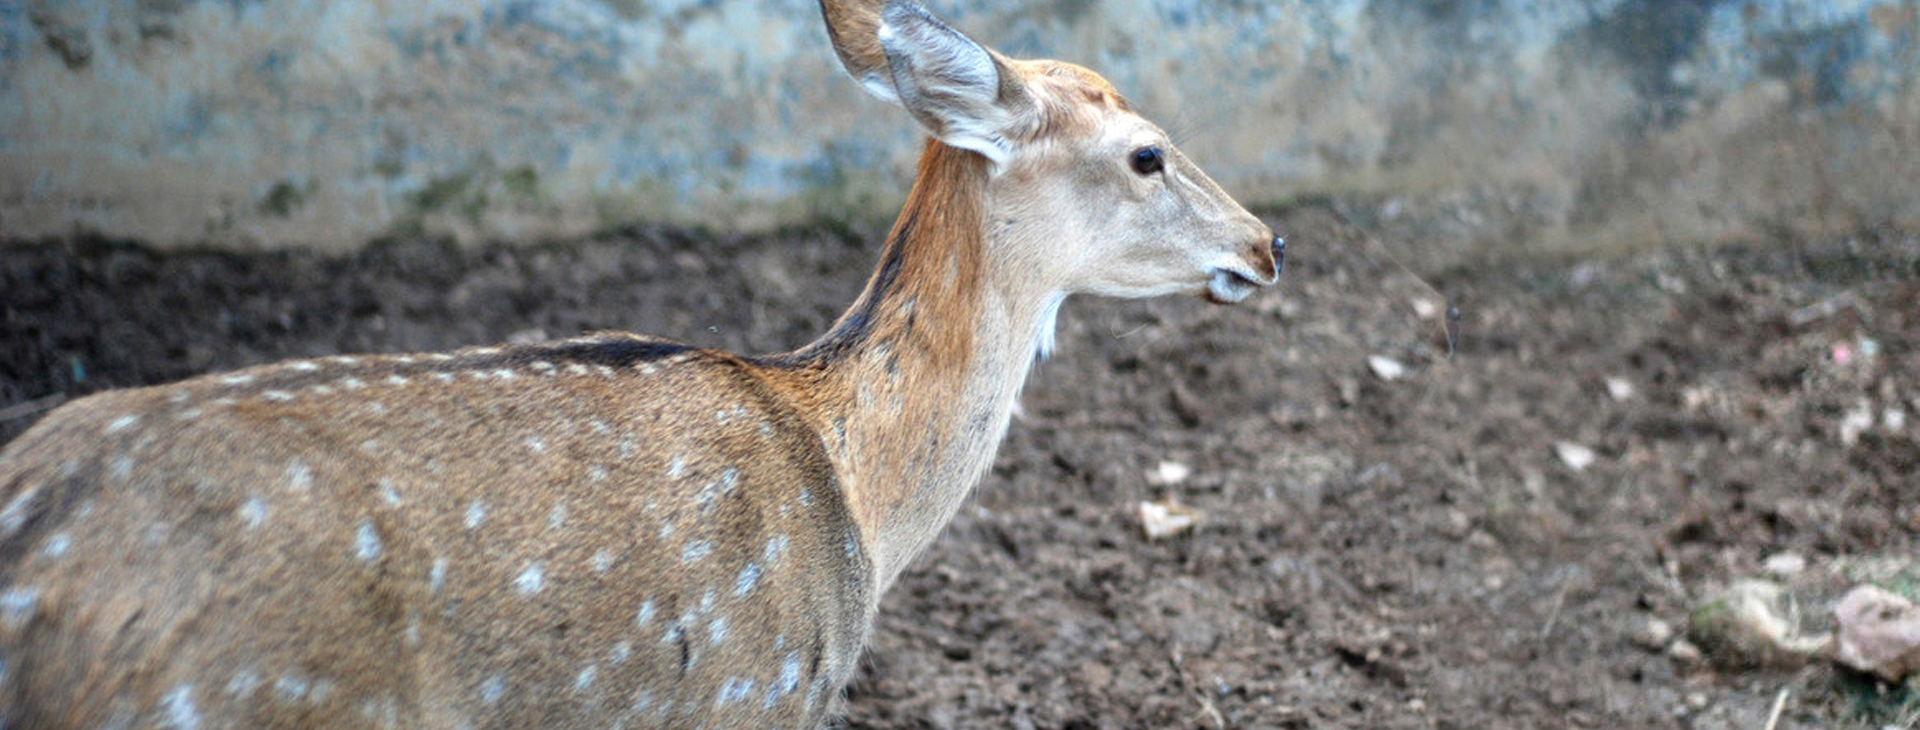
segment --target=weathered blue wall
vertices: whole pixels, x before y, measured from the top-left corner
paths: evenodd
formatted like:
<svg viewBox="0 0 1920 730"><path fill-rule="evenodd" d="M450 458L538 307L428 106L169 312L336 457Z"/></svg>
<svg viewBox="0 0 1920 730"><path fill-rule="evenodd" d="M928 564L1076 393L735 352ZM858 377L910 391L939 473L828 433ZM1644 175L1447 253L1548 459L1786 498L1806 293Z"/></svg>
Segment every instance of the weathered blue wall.
<svg viewBox="0 0 1920 730"><path fill-rule="evenodd" d="M170 244L351 247L388 231L419 228L471 238L560 236L636 219L753 228L825 215L881 216L900 199L917 145L905 115L865 97L836 65L810 0L0 0L0 235L15 239L83 230ZM1255 205L1309 194L1490 195L1510 200L1529 235L1700 239L1765 229L1920 224L1920 0L1045 0L934 0L933 9L1005 53L1074 59L1106 74L1227 186Z"/></svg>

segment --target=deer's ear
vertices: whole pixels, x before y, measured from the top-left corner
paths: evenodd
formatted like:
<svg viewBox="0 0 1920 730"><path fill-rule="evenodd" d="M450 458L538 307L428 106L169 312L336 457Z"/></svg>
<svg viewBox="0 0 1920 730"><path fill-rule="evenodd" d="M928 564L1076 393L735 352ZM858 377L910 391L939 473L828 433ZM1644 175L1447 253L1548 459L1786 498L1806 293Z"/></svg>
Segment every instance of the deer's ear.
<svg viewBox="0 0 1920 730"><path fill-rule="evenodd" d="M1013 152L1007 133L1031 103L1023 87L1009 76L1010 71L997 55L946 24L915 3L895 0L886 3L877 35L891 72L892 88L899 102L931 135L950 145L979 152L1000 165L1010 160ZM880 95L871 81L867 87Z"/></svg>

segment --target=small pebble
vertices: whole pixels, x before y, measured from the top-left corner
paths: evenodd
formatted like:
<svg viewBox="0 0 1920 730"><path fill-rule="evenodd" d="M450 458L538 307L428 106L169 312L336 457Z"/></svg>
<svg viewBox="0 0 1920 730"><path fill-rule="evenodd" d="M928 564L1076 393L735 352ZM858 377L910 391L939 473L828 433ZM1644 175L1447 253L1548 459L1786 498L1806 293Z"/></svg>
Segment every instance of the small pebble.
<svg viewBox="0 0 1920 730"><path fill-rule="evenodd" d="M1700 662L1704 655L1698 647L1688 640L1682 639L1672 643L1667 649L1668 656L1674 660L1682 663L1689 664Z"/></svg>
<svg viewBox="0 0 1920 730"><path fill-rule="evenodd" d="M1383 356L1375 355L1368 358L1369 369L1379 378L1386 381L1393 381L1402 378L1408 370L1405 365L1393 359Z"/></svg>
<svg viewBox="0 0 1920 730"><path fill-rule="evenodd" d="M1597 455L1592 449L1583 445L1562 440L1555 445L1555 450L1559 458L1566 466L1575 471L1583 471L1597 460Z"/></svg>
<svg viewBox="0 0 1920 730"><path fill-rule="evenodd" d="M1634 642L1644 648L1656 651L1666 648L1673 637L1675 632L1670 624L1656 617L1650 617L1633 636Z"/></svg>
<svg viewBox="0 0 1920 730"><path fill-rule="evenodd" d="M1621 377L1607 377L1604 382L1608 394L1614 401L1626 401L1634 395L1635 389L1631 381Z"/></svg>
<svg viewBox="0 0 1920 730"><path fill-rule="evenodd" d="M1783 579L1791 578L1803 572L1806 567L1807 560L1798 553L1789 551L1779 553L1769 556L1762 561L1761 566L1767 573Z"/></svg>

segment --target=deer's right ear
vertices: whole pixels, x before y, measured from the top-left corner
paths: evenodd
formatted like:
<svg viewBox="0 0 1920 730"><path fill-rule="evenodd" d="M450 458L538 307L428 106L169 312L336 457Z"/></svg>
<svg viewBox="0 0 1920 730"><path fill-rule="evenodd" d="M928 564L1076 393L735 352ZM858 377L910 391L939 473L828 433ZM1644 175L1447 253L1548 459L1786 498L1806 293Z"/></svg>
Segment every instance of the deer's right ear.
<svg viewBox="0 0 1920 730"><path fill-rule="evenodd" d="M997 55L939 20L916 3L897 0L886 2L876 34L890 70L891 89L897 100L930 134L950 145L979 152L1000 165L1008 162L1013 152L1007 133L1020 113L1031 103L1024 89ZM884 96L871 80L865 83L876 96Z"/></svg>
<svg viewBox="0 0 1920 730"><path fill-rule="evenodd" d="M886 102L899 104L899 95L894 87L891 69L878 37L880 22L879 3L872 0L819 0L820 5L831 43L847 72L872 95Z"/></svg>

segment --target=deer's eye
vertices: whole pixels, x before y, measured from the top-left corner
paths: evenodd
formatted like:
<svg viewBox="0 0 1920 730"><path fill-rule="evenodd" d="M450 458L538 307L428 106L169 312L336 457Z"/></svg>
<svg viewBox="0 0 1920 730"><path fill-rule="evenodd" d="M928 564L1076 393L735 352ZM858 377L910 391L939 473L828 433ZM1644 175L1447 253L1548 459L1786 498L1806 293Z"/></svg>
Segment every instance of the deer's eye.
<svg viewBox="0 0 1920 730"><path fill-rule="evenodd" d="M1146 146L1138 149L1131 153L1130 160L1132 169L1140 175L1145 176L1160 172L1164 169L1164 155L1161 149L1156 146Z"/></svg>

